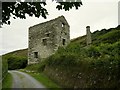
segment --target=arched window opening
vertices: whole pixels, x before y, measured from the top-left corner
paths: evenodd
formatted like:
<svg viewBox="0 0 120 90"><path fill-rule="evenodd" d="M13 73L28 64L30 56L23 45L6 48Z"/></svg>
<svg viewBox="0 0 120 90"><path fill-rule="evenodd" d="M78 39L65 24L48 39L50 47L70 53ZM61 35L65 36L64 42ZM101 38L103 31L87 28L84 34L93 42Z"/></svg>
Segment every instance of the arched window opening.
<svg viewBox="0 0 120 90"><path fill-rule="evenodd" d="M65 25L64 22L63 24L62 22L62 29Z"/></svg>

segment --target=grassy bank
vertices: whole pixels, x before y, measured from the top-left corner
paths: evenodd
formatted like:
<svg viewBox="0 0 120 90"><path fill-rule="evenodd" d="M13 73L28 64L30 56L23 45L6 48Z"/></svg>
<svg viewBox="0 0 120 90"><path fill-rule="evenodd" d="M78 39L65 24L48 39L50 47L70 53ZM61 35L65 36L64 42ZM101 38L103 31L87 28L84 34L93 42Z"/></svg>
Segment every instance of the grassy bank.
<svg viewBox="0 0 120 90"><path fill-rule="evenodd" d="M44 71L52 80L57 80L55 81L61 85L61 86L71 88L118 88L120 79L119 77L120 73L119 71L120 61L120 41L114 43L113 44L103 43L96 46L97 45L92 45L88 47L82 47L78 44L72 44L65 48L61 48L53 55L46 59L46 67Z"/></svg>
<svg viewBox="0 0 120 90"><path fill-rule="evenodd" d="M43 73L41 72L31 71L27 69L28 70L23 69L19 71L21 71L27 73L33 77L38 81L43 84L43 85L51 90L54 90L59 88L60 90L60 86L58 85L49 78ZM33 64L32 66L34 66ZM35 66L36 68L36 65ZM34 70L35 70L35 69L34 68Z"/></svg>
<svg viewBox="0 0 120 90"><path fill-rule="evenodd" d="M12 87L12 76L9 72L3 81L2 84L2 86L3 90L7 90L5 89L10 88Z"/></svg>

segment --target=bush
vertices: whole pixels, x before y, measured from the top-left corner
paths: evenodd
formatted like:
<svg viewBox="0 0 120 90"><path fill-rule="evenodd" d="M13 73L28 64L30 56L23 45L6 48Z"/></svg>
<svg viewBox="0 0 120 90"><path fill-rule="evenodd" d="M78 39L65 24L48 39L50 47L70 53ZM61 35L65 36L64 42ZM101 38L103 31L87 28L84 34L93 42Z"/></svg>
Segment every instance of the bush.
<svg viewBox="0 0 120 90"><path fill-rule="evenodd" d="M98 57L100 56L99 48L95 46L92 46L88 48L87 51L87 56L90 57L95 57L93 58Z"/></svg>
<svg viewBox="0 0 120 90"><path fill-rule="evenodd" d="M73 66L77 64L77 56L73 54L67 54L69 53L65 54L56 54L52 56L50 56L47 60L48 65L51 66L59 66L66 67Z"/></svg>
<svg viewBox="0 0 120 90"><path fill-rule="evenodd" d="M23 57L13 56L11 56L7 58L8 64L8 68L9 70L20 69L25 68L27 65L27 58Z"/></svg>

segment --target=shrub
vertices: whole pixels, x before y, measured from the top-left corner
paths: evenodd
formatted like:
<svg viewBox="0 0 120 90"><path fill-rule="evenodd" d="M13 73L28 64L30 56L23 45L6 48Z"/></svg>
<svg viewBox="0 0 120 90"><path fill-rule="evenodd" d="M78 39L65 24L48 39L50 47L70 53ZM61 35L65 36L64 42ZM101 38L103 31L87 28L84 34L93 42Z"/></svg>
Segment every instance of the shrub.
<svg viewBox="0 0 120 90"><path fill-rule="evenodd" d="M95 46L92 46L88 48L87 51L87 56L90 57L99 57L100 55L99 48Z"/></svg>
<svg viewBox="0 0 120 90"><path fill-rule="evenodd" d="M57 65L65 67L68 66L66 67L71 66L73 66L77 64L77 55L71 54L65 53L67 54L56 54L52 56L50 56L47 60L49 66L59 66Z"/></svg>
<svg viewBox="0 0 120 90"><path fill-rule="evenodd" d="M23 57L14 56L10 56L7 58L8 64L8 68L9 70L20 69L25 68L27 65L27 58Z"/></svg>

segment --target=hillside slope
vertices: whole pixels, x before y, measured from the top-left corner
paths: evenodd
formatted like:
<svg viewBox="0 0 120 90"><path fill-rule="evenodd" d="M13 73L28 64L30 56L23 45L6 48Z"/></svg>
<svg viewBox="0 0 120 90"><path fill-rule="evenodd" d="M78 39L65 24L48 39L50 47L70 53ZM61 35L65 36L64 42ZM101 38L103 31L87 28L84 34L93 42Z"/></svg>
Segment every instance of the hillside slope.
<svg viewBox="0 0 120 90"><path fill-rule="evenodd" d="M36 67L36 65L30 66L29 66L25 69L30 69L35 70L40 72L42 71L47 75L53 80L57 83L63 87L72 88L118 88L120 83L120 77L119 79L120 74L119 70L120 64L120 26L119 26L115 28L111 28L107 30L105 29L100 30L102 31L96 31L92 33L92 45L88 47L86 47L86 36L79 37L70 41L72 42L65 48L60 47L57 52L53 55L49 57L44 61L42 62ZM17 51L4 55L5 57L12 56L22 56L27 57L27 49L23 50Z"/></svg>
<svg viewBox="0 0 120 90"><path fill-rule="evenodd" d="M2 56L2 62L4 63L6 60L8 64L8 69L11 70L25 68L27 65L27 53L28 53L27 49L21 49L23 50L19 50L8 53Z"/></svg>
<svg viewBox="0 0 120 90"><path fill-rule="evenodd" d="M114 28L106 29L99 30L101 31L98 30L92 33L92 44L108 43L112 43L116 42L120 40L120 25ZM71 39L71 43L78 43L84 46L86 46L86 35L84 35L84 36L76 38L72 40Z"/></svg>
<svg viewBox="0 0 120 90"><path fill-rule="evenodd" d="M22 50L18 50L11 52L10 52L2 56L10 56L8 55L16 56L20 56L27 57L28 51L28 49L20 49Z"/></svg>
<svg viewBox="0 0 120 90"><path fill-rule="evenodd" d="M104 28L103 30L92 33L92 45L88 47L86 47L86 36L79 37L71 41L71 43L65 48L59 48L59 50L53 55L46 59L45 64L44 73L45 73L52 79L58 83L63 87L68 88L119 88L120 80L119 75L120 77L120 71L119 73L120 65L120 26L106 30Z"/></svg>
<svg viewBox="0 0 120 90"><path fill-rule="evenodd" d="M97 44L104 43L113 43L120 40L120 25L115 28L111 28L107 30L108 29L103 29L99 31L98 30L92 33L92 40L93 44L99 43ZM27 57L28 53L28 49L20 49L22 50L18 50L11 52L10 52L2 56L11 55L23 56ZM86 35L82 36L81 36L71 40L71 43L77 43L81 44L82 47L82 45L86 46Z"/></svg>

